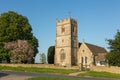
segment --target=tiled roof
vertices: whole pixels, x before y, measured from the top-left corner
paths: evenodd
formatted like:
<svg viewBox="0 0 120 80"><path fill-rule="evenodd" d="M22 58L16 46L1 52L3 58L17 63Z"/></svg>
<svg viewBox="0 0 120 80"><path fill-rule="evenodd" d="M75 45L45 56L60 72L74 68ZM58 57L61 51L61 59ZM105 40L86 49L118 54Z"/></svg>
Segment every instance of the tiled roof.
<svg viewBox="0 0 120 80"><path fill-rule="evenodd" d="M96 61L104 61L106 57L106 54L98 54L98 57L97 55Z"/></svg>
<svg viewBox="0 0 120 80"><path fill-rule="evenodd" d="M85 43L87 46L95 56L96 55L99 53L107 53L107 51L102 47L91 44L87 43Z"/></svg>

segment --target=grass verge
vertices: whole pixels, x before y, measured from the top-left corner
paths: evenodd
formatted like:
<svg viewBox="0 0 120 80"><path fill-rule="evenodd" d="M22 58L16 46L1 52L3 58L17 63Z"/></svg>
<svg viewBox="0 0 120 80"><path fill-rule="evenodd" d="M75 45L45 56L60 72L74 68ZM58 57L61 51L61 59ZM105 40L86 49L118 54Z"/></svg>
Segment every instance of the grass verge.
<svg viewBox="0 0 120 80"><path fill-rule="evenodd" d="M53 73L66 74L77 72L80 70L70 69L56 69L48 68L44 68L30 67L20 67L22 66L16 67L2 66L0 66L0 70L6 70L19 71L31 72L35 72L48 73Z"/></svg>
<svg viewBox="0 0 120 80"><path fill-rule="evenodd" d="M67 78L52 78L48 77L50 78L46 77L39 77L35 78L31 78L27 80L77 80L79 79Z"/></svg>
<svg viewBox="0 0 120 80"><path fill-rule="evenodd" d="M91 71L87 71L89 72L81 73L77 76L87 76L96 77L109 78L115 78L120 79L120 74L116 74L107 72L99 72Z"/></svg>

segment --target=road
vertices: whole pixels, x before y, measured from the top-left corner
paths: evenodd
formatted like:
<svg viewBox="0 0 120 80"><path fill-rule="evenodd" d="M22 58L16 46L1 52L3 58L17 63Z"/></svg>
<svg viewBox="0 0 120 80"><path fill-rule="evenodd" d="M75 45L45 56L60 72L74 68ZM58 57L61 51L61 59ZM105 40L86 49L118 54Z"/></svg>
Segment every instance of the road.
<svg viewBox="0 0 120 80"><path fill-rule="evenodd" d="M59 74L55 74L41 73L27 72L22 72L8 71L0 71L0 80L25 80L32 77L49 77L62 78L60 77L65 78L69 78L67 77L72 78L74 78L78 80L80 79L81 80L116 80L114 79L100 78L87 77L73 76L63 75Z"/></svg>

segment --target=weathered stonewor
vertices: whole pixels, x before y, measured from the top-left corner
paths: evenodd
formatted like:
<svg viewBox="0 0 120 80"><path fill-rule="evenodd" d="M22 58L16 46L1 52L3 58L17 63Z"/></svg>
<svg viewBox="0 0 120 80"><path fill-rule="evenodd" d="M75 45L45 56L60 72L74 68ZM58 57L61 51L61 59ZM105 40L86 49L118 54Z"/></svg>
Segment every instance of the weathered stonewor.
<svg viewBox="0 0 120 80"><path fill-rule="evenodd" d="M60 66L56 66L53 64L0 64L0 66L4 66L15 67L31 67L44 68L48 68L61 69L79 69L79 67L78 66L64 67Z"/></svg>
<svg viewBox="0 0 120 80"><path fill-rule="evenodd" d="M108 72L113 73L120 74L120 67L114 66L91 66L91 70L94 71L104 72Z"/></svg>

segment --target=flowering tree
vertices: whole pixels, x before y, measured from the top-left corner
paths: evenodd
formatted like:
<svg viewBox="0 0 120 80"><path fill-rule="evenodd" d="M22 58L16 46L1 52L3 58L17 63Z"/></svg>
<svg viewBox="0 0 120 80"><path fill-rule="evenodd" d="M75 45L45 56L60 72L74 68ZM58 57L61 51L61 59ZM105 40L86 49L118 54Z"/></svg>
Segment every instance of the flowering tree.
<svg viewBox="0 0 120 80"><path fill-rule="evenodd" d="M11 57L10 55L11 61L11 62L16 63L31 63L34 57L34 47L29 44L28 43L26 40L16 40L18 41L9 42L4 44L4 48L10 51L11 53Z"/></svg>

